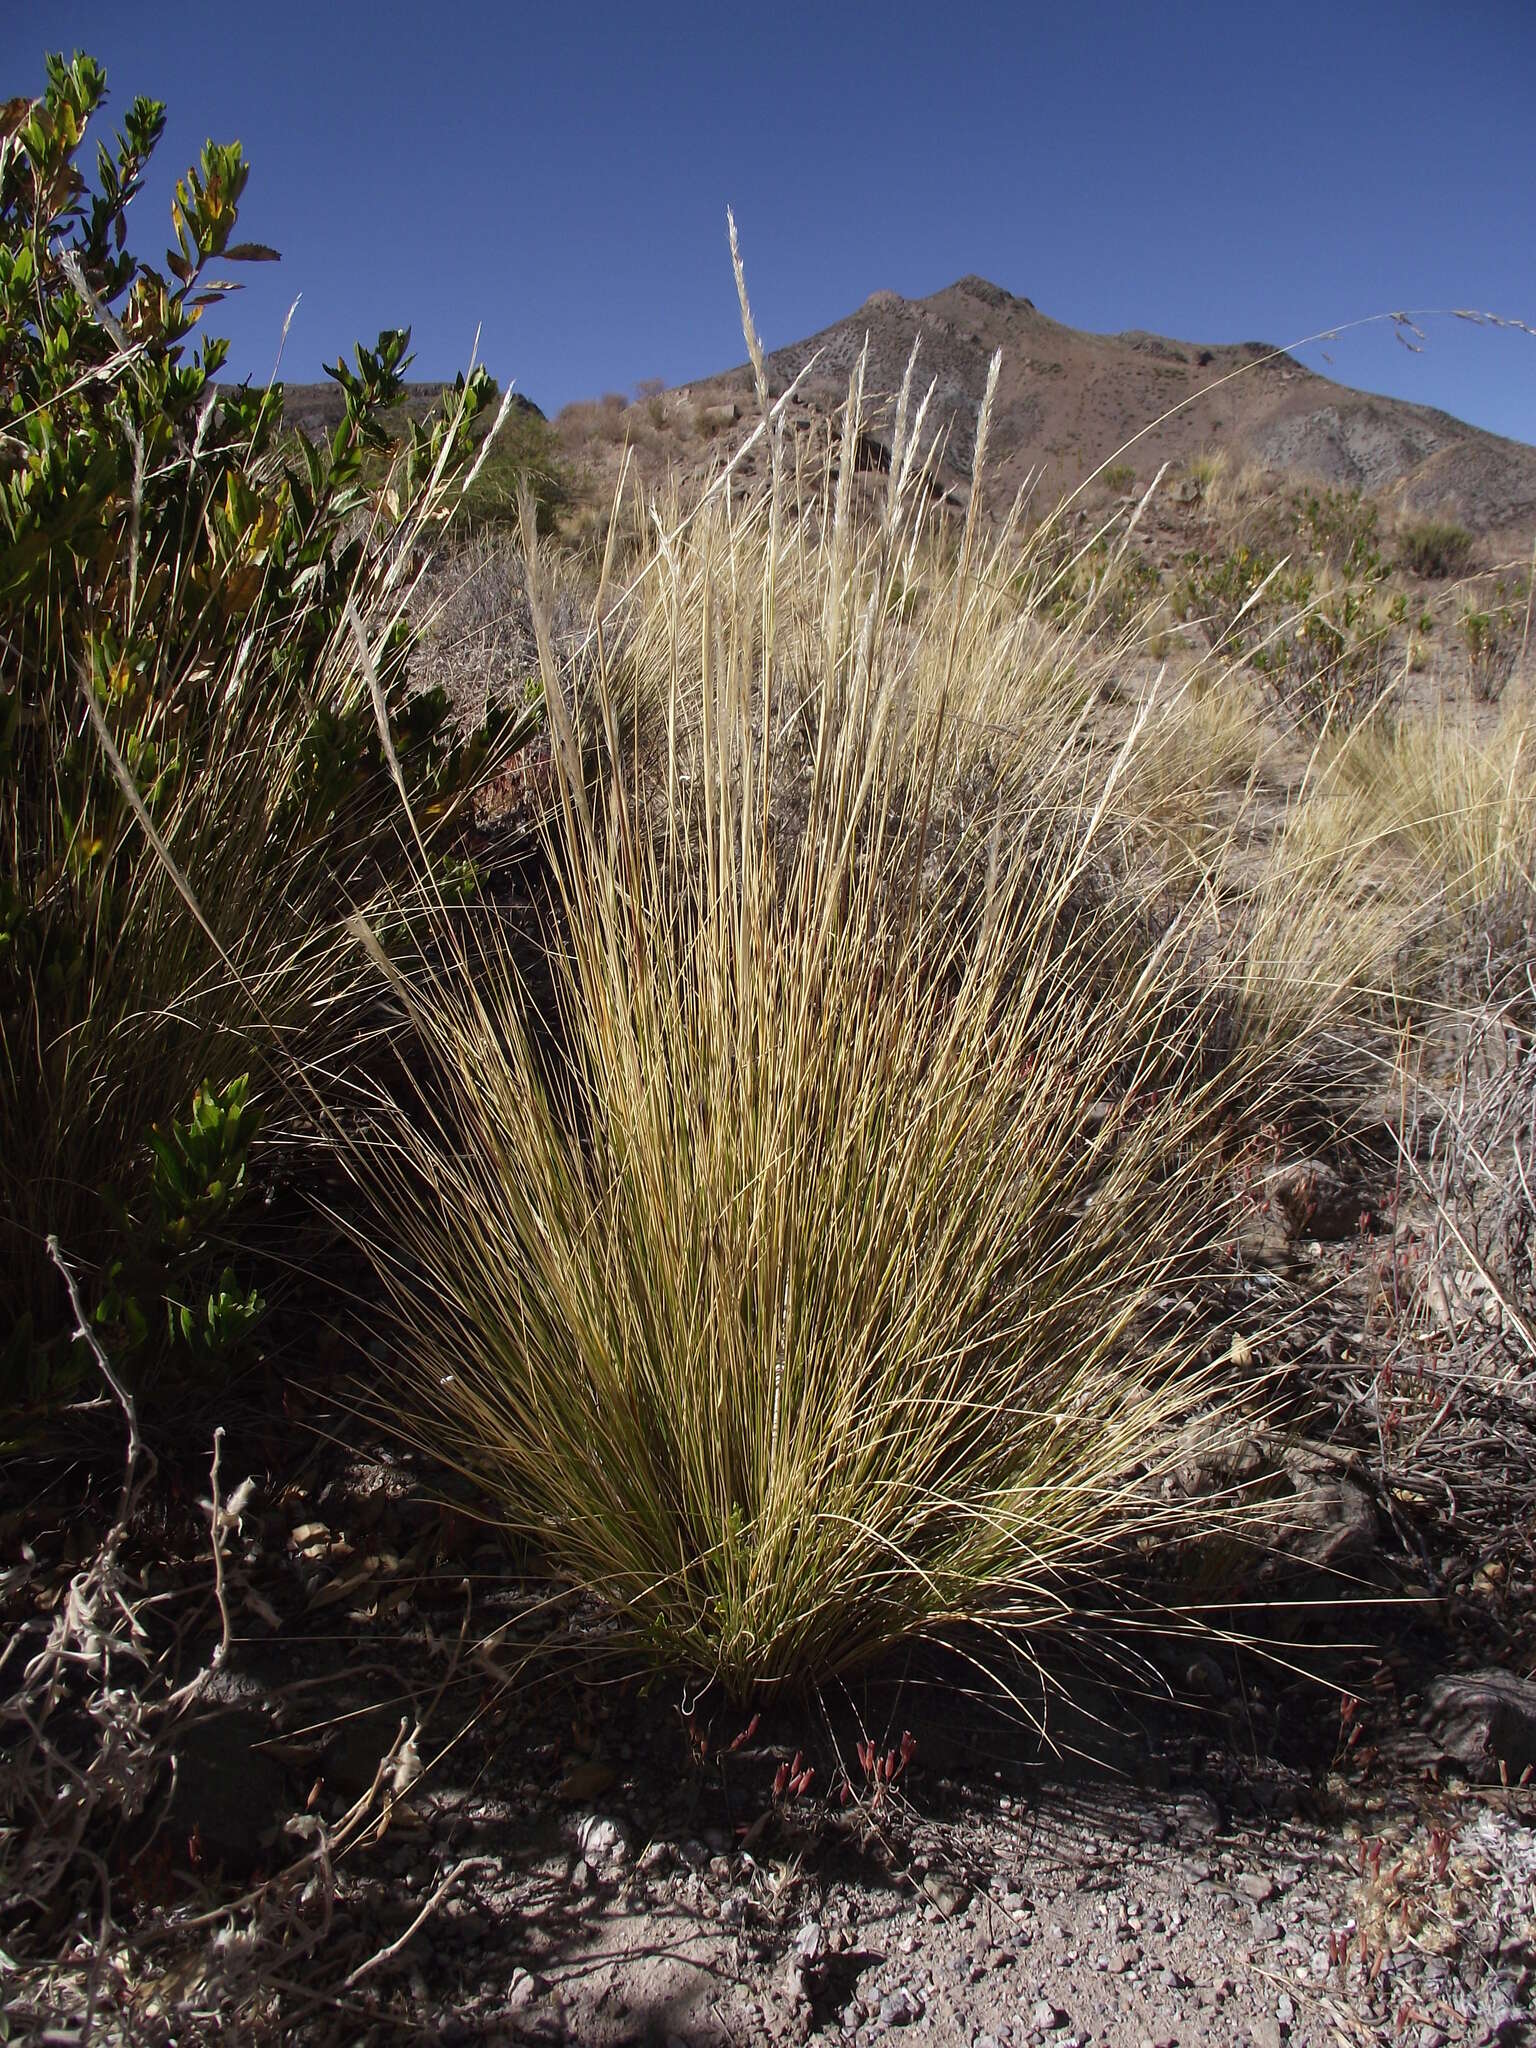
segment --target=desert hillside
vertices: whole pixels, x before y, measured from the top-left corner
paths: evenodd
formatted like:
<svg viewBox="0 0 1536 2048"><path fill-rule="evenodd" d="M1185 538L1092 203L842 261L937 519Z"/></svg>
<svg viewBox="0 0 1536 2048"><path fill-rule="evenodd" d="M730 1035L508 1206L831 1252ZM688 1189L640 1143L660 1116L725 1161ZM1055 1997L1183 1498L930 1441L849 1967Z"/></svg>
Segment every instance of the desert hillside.
<svg viewBox="0 0 1536 2048"><path fill-rule="evenodd" d="M945 469L952 483L966 483L990 356L1003 351L989 473L989 493L1007 498L1033 475L1045 505L1132 443L1123 458L1147 481L1162 462L1181 464L1219 445L1237 460L1386 498L1403 514L1453 517L1482 535L1504 535L1536 514L1536 449L1482 431L1437 410L1355 390L1318 375L1265 341L1210 346L1137 331L1102 336L1067 327L983 278L967 277L923 300L878 291L846 319L768 356L775 386L785 386L810 362L801 390L813 408L840 403L859 351L869 341L868 386L894 392L917 340L920 389L936 379L933 407L946 436ZM685 395L696 409L748 399L750 368L742 365L691 386Z"/></svg>
<svg viewBox="0 0 1536 2048"><path fill-rule="evenodd" d="M1536 448L1486 432L1441 411L1353 389L1315 373L1267 341L1207 345L1138 331L1103 336L1065 326L984 278L968 277L922 300L879 291L843 320L768 355L770 381L778 394L803 373L791 411L803 431L835 414L846 398L850 373L867 341L866 391L896 393L915 342L919 344L917 389L935 385L927 421L940 440L939 481L961 498L968 490L977 419L992 353L1003 353L988 465L987 497L1000 508L1027 484L1042 511L1103 465L1120 462L1143 487L1164 463L1182 469L1219 448L1235 466L1251 465L1284 479L1364 492L1395 517L1454 519L1504 552L1524 553L1536 507ZM594 500L604 503L626 446L642 480L711 469L734 424L755 408L750 366L744 363L672 390L646 388L635 402L614 393L566 406L553 423L559 447ZM329 430L341 416L340 388L324 383L286 386L285 416L310 434ZM419 417L450 388L425 381L408 386L407 412ZM883 413L875 407L873 440L878 443ZM521 411L543 418L538 407L523 397Z"/></svg>

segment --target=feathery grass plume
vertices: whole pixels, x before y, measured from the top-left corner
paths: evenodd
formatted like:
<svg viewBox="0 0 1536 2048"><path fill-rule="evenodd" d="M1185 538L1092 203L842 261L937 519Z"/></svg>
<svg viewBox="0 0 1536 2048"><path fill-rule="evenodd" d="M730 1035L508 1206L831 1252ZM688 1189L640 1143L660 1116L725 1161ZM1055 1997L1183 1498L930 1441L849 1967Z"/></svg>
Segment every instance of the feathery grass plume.
<svg viewBox="0 0 1536 2048"><path fill-rule="evenodd" d="M422 1444L475 1478L557 1572L608 1602L621 1640L664 1664L719 1676L734 1692L850 1670L900 1641L980 1623L1027 1632L1062 1617L1075 1574L1104 1567L1120 1543L1188 1530L1199 1510L1160 1491L1196 1411L1219 1433L1228 1393L1212 1342L1175 1316L1173 1286L1196 1282L1231 1229L1224 1116L1264 1082L1214 1055L1225 992L1207 972L1203 897L1159 928L1137 890L1110 888L1101 849L1135 731L1105 768L1082 739L1080 713L1012 724L1006 761L982 781L958 773L956 706L1039 689L1039 642L974 509L960 550L928 554L915 609L889 604L892 580L925 559L916 490L863 519L848 460L862 405L856 365L833 497L794 514L717 497L681 527L666 524L633 593L622 678L598 663L597 692L645 691L668 706L663 761L609 751L583 797L570 780L546 830L558 901L545 952L554 1015L537 1019L509 943L490 919L456 924L457 962L404 974L430 1078L378 1105L377 1140L350 1157L365 1204L353 1227L394 1315L392 1413Z"/></svg>

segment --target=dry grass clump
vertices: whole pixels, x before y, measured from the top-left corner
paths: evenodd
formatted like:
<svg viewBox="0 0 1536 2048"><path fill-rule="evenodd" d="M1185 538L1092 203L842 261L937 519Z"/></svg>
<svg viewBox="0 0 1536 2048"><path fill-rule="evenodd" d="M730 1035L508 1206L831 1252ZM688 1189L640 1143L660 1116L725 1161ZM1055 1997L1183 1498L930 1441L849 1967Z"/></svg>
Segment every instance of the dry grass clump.
<svg viewBox="0 0 1536 2048"><path fill-rule="evenodd" d="M1512 701L1491 733L1480 735L1468 721L1449 718L1367 722L1346 737L1332 757L1324 781L1324 799L1341 812L1366 811L1397 852L1422 862L1440 881L1453 908L1461 914L1479 910L1513 893L1529 896L1536 884L1536 744L1529 701Z"/></svg>
<svg viewBox="0 0 1536 2048"><path fill-rule="evenodd" d="M393 1405L422 1443L484 1483L499 1513L565 1575L609 1602L621 1638L662 1663L720 1677L733 1692L847 1671L900 1641L976 1623L1035 1630L1065 1612L1067 1587L1133 1537L1187 1530L1194 1509L1160 1493L1192 1412L1222 1404L1211 1329L1175 1317L1171 1288L1208 1268L1231 1220L1223 1167L1226 1112L1264 1094L1264 1072L1216 1053L1228 1002L1200 906L1156 924L1138 891L1111 885L1102 848L1131 741L1104 761L1066 720L1027 720L1039 642L997 630L1008 607L974 513L914 608L889 602L923 556L904 454L922 425L906 394L884 506L861 524L845 471L829 506L792 519L778 490L741 509L722 493L661 538L630 603L622 662L594 628L590 650L601 772L584 776L587 741L551 655L543 666L563 792L547 846L560 900L538 967L553 989L542 1017L497 926L462 930L457 970L393 979L431 1068L425 1091L381 1103L379 1143L351 1159L371 1212L359 1232L394 1314ZM988 777L964 708L1004 701L1014 710ZM621 705L642 698L660 717L652 751L622 735ZM1332 995L1321 975L1296 998L1290 1022L1309 1029Z"/></svg>
<svg viewBox="0 0 1536 2048"><path fill-rule="evenodd" d="M1202 874L1222 852L1236 815L1250 803L1270 742L1254 692L1240 672L1226 669L1212 676L1200 668L1176 686L1160 671L1145 697L1146 712L1118 783L1116 813L1134 842L1149 842L1186 873Z"/></svg>
<svg viewBox="0 0 1536 2048"><path fill-rule="evenodd" d="M634 424L628 402L622 394L610 392L595 400L575 401L562 408L555 418L554 425L561 439L567 446L592 441L614 444L623 442L632 431Z"/></svg>
<svg viewBox="0 0 1536 2048"><path fill-rule="evenodd" d="M1275 474L1252 460L1235 464L1229 451L1223 448L1196 458L1189 471L1201 485L1205 503L1212 514L1228 519L1250 517L1269 509L1281 487Z"/></svg>
<svg viewBox="0 0 1536 2048"><path fill-rule="evenodd" d="M1292 805L1271 844L1258 857L1257 872L1232 911L1245 922L1247 935L1235 976L1238 1022L1244 1037L1271 1048L1275 1058L1312 1038L1322 1014L1358 1027L1389 1013L1400 959L1435 916L1433 895L1380 861L1380 833L1366 803L1344 805L1305 789Z"/></svg>

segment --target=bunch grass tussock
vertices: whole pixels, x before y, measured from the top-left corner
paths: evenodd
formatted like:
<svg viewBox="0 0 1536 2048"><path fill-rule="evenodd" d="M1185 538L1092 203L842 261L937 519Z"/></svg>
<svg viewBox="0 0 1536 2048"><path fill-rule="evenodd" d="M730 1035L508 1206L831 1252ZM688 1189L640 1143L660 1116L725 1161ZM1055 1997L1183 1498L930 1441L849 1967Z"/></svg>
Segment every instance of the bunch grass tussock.
<svg viewBox="0 0 1536 2048"><path fill-rule="evenodd" d="M1440 915L1440 894L1421 876L1408 876L1383 861L1380 825L1367 802L1344 803L1304 783L1269 844L1256 852L1255 871L1231 905L1246 931L1235 978L1238 1027L1244 1037L1272 1048L1277 1059L1299 1043L1311 1044L1321 1011L1360 1039L1389 1025L1400 968Z"/></svg>
<svg viewBox="0 0 1536 2048"><path fill-rule="evenodd" d="M1116 814L1133 843L1132 858L1150 846L1186 875L1204 874L1225 853L1234 824L1250 812L1275 745L1253 691L1241 672L1198 668L1175 684L1161 668L1145 691L1146 709L1117 787Z"/></svg>
<svg viewBox="0 0 1536 2048"><path fill-rule="evenodd" d="M1219 1509L1164 1494L1193 1415L1216 1437L1255 1394L1227 1383L1219 1317L1183 1319L1174 1304L1212 1268L1234 1218L1225 1167L1233 1114L1263 1098L1283 1029L1273 1020L1257 1066L1229 1028L1236 958L1222 961L1207 888L1160 916L1108 857L1116 789L1140 735L1096 749L1070 705L1056 721L1020 713L1060 694L1039 672L1037 627L972 517L949 550L924 551L900 438L883 507L859 521L846 472L803 524L774 490L741 507L722 492L660 539L627 603L623 659L610 662L599 613L590 636L592 739L551 658L543 671L561 792L546 828L559 905L544 938L553 1015L536 1018L512 945L493 921L454 924L457 966L390 978L426 1053L427 1082L378 1104L377 1139L350 1162L365 1199L358 1231L394 1316L394 1407L422 1443L485 1485L499 1515L614 1612L618 1638L662 1664L718 1677L733 1691L827 1678L913 1638L986 1625L1027 1634L1066 1616L1079 1577ZM1315 973L1284 1019L1294 1039L1331 1013L1335 990ZM1005 700L1013 719L984 755L956 707ZM913 608L887 602L922 561L922 597ZM650 705L647 750L623 709Z"/></svg>
<svg viewBox="0 0 1536 2048"><path fill-rule="evenodd" d="M1479 734L1469 718L1447 716L1364 723L1341 742L1328 765L1327 794L1339 809L1366 809L1400 855L1405 853L1439 879L1454 910L1467 915L1514 894L1528 898L1536 888L1536 739L1530 698L1512 698L1493 729Z"/></svg>

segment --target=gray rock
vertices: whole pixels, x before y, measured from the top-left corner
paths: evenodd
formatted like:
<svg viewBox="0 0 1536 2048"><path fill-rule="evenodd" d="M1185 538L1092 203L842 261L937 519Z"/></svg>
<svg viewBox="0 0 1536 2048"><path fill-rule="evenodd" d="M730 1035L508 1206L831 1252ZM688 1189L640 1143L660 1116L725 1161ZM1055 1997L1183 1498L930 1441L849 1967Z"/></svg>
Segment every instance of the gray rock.
<svg viewBox="0 0 1536 2048"><path fill-rule="evenodd" d="M939 1873L930 1871L922 1878L922 1889L942 1917L952 1918L963 1910L970 1894L963 1885L945 1878Z"/></svg>
<svg viewBox="0 0 1536 2048"><path fill-rule="evenodd" d="M575 1829L577 1843L586 1862L594 1868L621 1864L628 1859L631 1848L629 1833L624 1823L614 1817L590 1814L579 1819Z"/></svg>
<svg viewBox="0 0 1536 2048"><path fill-rule="evenodd" d="M924 2009L922 1999L904 1983L882 1998L878 2011L878 2024L887 2027L906 2025L921 2019Z"/></svg>
<svg viewBox="0 0 1536 2048"><path fill-rule="evenodd" d="M1463 1764L1473 1776L1493 1782L1501 1777L1500 1765L1513 1783L1536 1762L1536 1683L1496 1668L1461 1675L1448 1675L1433 1682L1426 1695L1423 1720L1445 1753Z"/></svg>
<svg viewBox="0 0 1536 2048"><path fill-rule="evenodd" d="M1261 1525L1262 1538L1283 1554L1301 1562L1326 1569L1341 1570L1359 1567L1375 1557L1380 1547L1380 1526L1372 1498L1339 1461L1299 1447L1285 1453L1284 1464L1294 1490L1293 1497L1274 1503L1272 1527L1266 1514Z"/></svg>
<svg viewBox="0 0 1536 2048"><path fill-rule="evenodd" d="M1188 1839L1208 1840L1218 1832L1221 1824L1220 1811L1213 1797L1197 1788L1180 1793L1175 1805L1175 1814L1180 1834Z"/></svg>
<svg viewBox="0 0 1536 2048"><path fill-rule="evenodd" d="M811 1918L802 1923L795 1936L793 1944L793 1953L802 1964L813 1965L820 1961L826 1952L827 1940L824 1928L818 1920Z"/></svg>
<svg viewBox="0 0 1536 2048"><path fill-rule="evenodd" d="M1047 1999L1043 1997L1036 2002L1031 2011L1030 2020L1032 2027L1041 2032L1050 2032L1066 2025L1066 2014Z"/></svg>
<svg viewBox="0 0 1536 2048"><path fill-rule="evenodd" d="M1228 1688L1226 1676L1219 1662L1207 1652L1196 1651L1191 1653L1182 1661L1181 1674L1185 1688L1196 1696L1218 1699L1225 1697Z"/></svg>
<svg viewBox="0 0 1536 2048"><path fill-rule="evenodd" d="M1292 1239L1307 1238L1335 1241L1355 1235L1360 1229L1362 1215L1376 1206L1358 1186L1345 1180L1336 1168L1322 1159L1311 1157L1276 1166L1265 1176L1265 1189L1270 1211Z"/></svg>
<svg viewBox="0 0 1536 2048"><path fill-rule="evenodd" d="M1495 1973L1482 1986L1478 1999L1477 2016L1485 2043L1515 2043L1526 2039L1526 2029L1532 2018L1531 2010L1520 2000L1517 1980Z"/></svg>
<svg viewBox="0 0 1536 2048"><path fill-rule="evenodd" d="M171 1839L182 1842L195 1837L204 1866L245 1875L261 1860L268 1842L293 1808L286 1770L269 1753L253 1746L273 1736L274 1725L266 1713L242 1707L234 1711L216 1711L190 1720L175 1732L176 1777L166 1819Z"/></svg>
<svg viewBox="0 0 1536 2048"><path fill-rule="evenodd" d="M548 1989L547 1981L523 1967L514 1971L508 1987L506 2002L509 2011L521 2011L539 2000Z"/></svg>
<svg viewBox="0 0 1536 2048"><path fill-rule="evenodd" d="M381 1760L387 1755L400 1734L400 1714L392 1706L382 1705L348 1713L338 1724L326 1746L322 1763L327 1786L352 1801L372 1787Z"/></svg>

